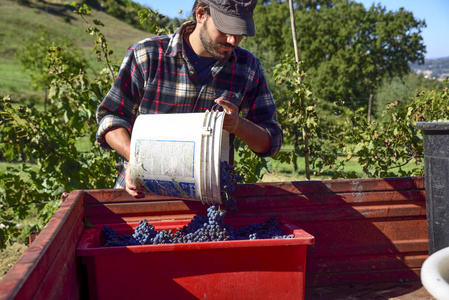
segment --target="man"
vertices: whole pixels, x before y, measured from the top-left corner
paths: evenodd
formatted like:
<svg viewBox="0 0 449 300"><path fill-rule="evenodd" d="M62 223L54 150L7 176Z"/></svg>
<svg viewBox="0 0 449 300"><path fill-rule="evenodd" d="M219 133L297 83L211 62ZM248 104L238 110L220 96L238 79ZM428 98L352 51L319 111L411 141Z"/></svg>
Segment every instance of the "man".
<svg viewBox="0 0 449 300"><path fill-rule="evenodd" d="M172 35L159 36L140 41L128 49L114 85L98 108L97 119L99 126L96 139L102 147L115 149L123 158L115 188L125 188L128 193L135 197L143 197L142 191L132 183L125 169L130 156L130 137L135 119L140 114L180 113L203 112L210 109L216 104L220 105L226 113L223 128L242 139L258 156L271 156L279 152L283 139L281 127L276 121L276 111L272 95L267 87L263 68L257 58L250 52L237 46L243 37L255 35L254 24L252 16L257 0L197 0L193 7L194 21L186 22Z"/></svg>

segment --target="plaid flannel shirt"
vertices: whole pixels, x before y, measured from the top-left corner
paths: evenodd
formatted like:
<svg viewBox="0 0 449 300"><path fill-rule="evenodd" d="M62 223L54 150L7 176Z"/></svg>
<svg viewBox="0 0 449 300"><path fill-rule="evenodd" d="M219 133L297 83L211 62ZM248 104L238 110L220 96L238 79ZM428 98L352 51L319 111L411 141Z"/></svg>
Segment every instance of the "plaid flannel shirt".
<svg viewBox="0 0 449 300"><path fill-rule="evenodd" d="M193 21L183 24L174 34L154 37L146 39L135 44L128 49L113 86L97 109L97 121L99 125L97 133L97 141L101 147L110 148L104 137L106 132L114 127L125 127L131 135L134 122L139 114L182 113L203 112L212 108L215 99L223 97L236 105L240 110L241 116L266 129L271 138L271 149L266 153L255 153L262 157L273 156L279 151L283 141L282 129L276 120L276 110L273 97L267 86L263 67L258 59L251 52L239 47L235 49L227 62L217 62L212 68L208 77L202 85L183 48L183 37L191 33L197 24ZM115 188L124 188L124 163L122 158Z"/></svg>

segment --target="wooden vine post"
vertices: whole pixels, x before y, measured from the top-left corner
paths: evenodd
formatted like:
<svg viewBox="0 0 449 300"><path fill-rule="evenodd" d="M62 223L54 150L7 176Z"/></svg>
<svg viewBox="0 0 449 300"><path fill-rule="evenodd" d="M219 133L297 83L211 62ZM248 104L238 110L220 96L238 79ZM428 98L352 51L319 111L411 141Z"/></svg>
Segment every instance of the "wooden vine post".
<svg viewBox="0 0 449 300"><path fill-rule="evenodd" d="M295 59L297 64L298 72L299 74L299 67L300 69L299 61L300 61L298 48L296 31L295 18L293 5L293 1L289 0L289 4L291 21L291 26L292 30L293 40L295 55ZM309 150L308 143L308 136L305 128L303 126L302 131L305 149L304 153L305 159L305 169L306 177L309 181L310 179L310 168L309 157L308 148ZM301 103L301 108L304 104L305 103ZM302 82L302 77L301 80Z"/></svg>

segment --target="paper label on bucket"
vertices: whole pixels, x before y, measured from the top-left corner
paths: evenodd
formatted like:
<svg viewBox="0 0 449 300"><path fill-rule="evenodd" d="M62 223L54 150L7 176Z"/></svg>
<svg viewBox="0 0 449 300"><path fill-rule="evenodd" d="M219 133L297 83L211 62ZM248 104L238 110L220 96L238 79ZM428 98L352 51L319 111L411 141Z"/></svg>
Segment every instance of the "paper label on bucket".
<svg viewBox="0 0 449 300"><path fill-rule="evenodd" d="M157 140L138 139L135 144L135 156L138 164L134 166L136 176L146 187L150 191L156 194L193 198L195 197L195 141Z"/></svg>

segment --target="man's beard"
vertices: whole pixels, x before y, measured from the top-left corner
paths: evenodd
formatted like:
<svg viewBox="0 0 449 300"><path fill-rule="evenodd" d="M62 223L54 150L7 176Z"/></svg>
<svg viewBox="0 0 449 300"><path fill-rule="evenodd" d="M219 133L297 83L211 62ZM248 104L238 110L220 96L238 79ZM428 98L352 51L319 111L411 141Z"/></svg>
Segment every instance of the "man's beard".
<svg viewBox="0 0 449 300"><path fill-rule="evenodd" d="M208 34L206 23L204 23L204 25L200 31L200 39L205 50L214 58L219 61L224 62L225 62L230 58L232 51L228 52L230 53L226 55L225 54L221 54L215 49L222 46L231 47L233 50L234 48L231 44L225 43L227 44L215 44L210 37L209 32Z"/></svg>

